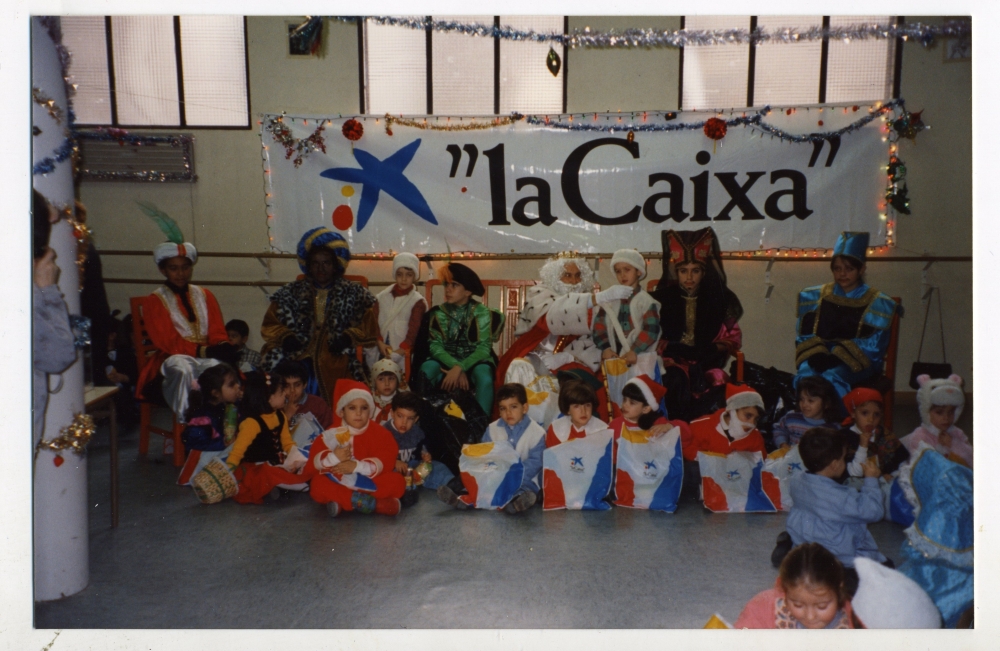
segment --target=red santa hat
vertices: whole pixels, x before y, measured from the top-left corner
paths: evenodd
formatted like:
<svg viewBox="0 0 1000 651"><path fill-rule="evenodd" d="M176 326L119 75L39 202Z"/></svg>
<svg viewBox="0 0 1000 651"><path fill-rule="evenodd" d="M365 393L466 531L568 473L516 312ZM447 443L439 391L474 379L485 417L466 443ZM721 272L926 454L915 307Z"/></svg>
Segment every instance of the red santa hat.
<svg viewBox="0 0 1000 651"><path fill-rule="evenodd" d="M741 385L727 384L726 391L726 410L732 411L751 406L756 407L763 412L765 408L762 397L748 385Z"/></svg>
<svg viewBox="0 0 1000 651"><path fill-rule="evenodd" d="M643 374L635 377L627 382L626 385L635 385L642 393L648 406L656 410L660 402L667 393L667 389L647 375Z"/></svg>
<svg viewBox="0 0 1000 651"><path fill-rule="evenodd" d="M854 389L843 397L843 403L849 415L853 417L854 411L860 406L868 402L876 402L881 405L883 402L883 395L875 389L860 387Z"/></svg>
<svg viewBox="0 0 1000 651"><path fill-rule="evenodd" d="M374 414L375 408L374 400L372 395L368 388L362 383L355 380L347 379L339 379L336 383L334 391L334 408L335 414L338 420L342 417L343 409L351 402L358 399L364 399L368 404L370 408L370 413Z"/></svg>

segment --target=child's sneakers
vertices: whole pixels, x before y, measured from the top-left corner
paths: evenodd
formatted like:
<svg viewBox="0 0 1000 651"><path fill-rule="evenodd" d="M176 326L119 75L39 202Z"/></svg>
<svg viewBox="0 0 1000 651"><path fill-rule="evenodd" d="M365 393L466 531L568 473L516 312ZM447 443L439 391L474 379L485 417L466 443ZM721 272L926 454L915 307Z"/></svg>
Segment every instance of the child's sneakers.
<svg viewBox="0 0 1000 651"><path fill-rule="evenodd" d="M331 518L335 518L341 513L342 509L340 505L336 501L332 501L325 504L326 508Z"/></svg>
<svg viewBox="0 0 1000 651"><path fill-rule="evenodd" d="M401 503L399 499L395 498L377 498L374 511L377 514L394 516L399 514L401 507Z"/></svg>
<svg viewBox="0 0 1000 651"><path fill-rule="evenodd" d="M439 487L437 491L437 494L440 500L448 505L461 510L465 510L471 507L459 498L459 495L448 485L446 484Z"/></svg>
<svg viewBox="0 0 1000 651"><path fill-rule="evenodd" d="M537 496L532 490L525 490L520 493L505 506L503 507L503 511L509 515L513 515L524 511L532 507L537 502Z"/></svg>

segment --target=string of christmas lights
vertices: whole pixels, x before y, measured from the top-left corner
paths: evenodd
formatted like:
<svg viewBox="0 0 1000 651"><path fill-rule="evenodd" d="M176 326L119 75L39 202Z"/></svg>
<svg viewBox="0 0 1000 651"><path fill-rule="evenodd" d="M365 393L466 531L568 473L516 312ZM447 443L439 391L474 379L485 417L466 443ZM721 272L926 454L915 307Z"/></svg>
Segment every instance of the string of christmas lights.
<svg viewBox="0 0 1000 651"><path fill-rule="evenodd" d="M940 38L963 38L971 35L971 23L967 21L950 21L937 25L918 23L891 25L872 23L833 27L812 26L806 29L788 28L769 30L764 29L676 30L633 29L601 31L592 30L588 27L573 30L568 34L515 29L509 26L497 26L489 24L388 16L333 16L332 19L342 22L370 21L376 24L422 30L508 40L560 44L573 48L581 47L598 49L683 47L765 43L790 44L828 39L845 42L885 39L914 40L925 47L930 47ZM323 20L322 16L310 16L296 31L308 31L316 27L309 25Z"/></svg>

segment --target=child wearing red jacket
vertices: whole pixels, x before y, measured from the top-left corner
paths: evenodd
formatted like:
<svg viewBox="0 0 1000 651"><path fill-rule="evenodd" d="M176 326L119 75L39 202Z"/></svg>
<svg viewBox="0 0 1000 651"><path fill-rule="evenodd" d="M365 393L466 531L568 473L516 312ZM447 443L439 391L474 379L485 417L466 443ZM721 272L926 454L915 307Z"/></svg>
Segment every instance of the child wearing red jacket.
<svg viewBox="0 0 1000 651"><path fill-rule="evenodd" d="M756 424L764 409L764 404L760 395L747 385L736 385L728 384L726 391L727 401L725 407L708 416L691 421L689 433L682 430L682 445L684 458L689 461L694 461L699 451L718 453L724 455L738 451L759 451L763 457L767 454L763 437L756 428Z"/></svg>
<svg viewBox="0 0 1000 651"><path fill-rule="evenodd" d="M617 454L618 442L624 429L635 431L646 431L650 437L661 436L677 426L681 428L682 433L686 431L690 437L689 427L687 423L677 420L672 421L668 420L659 406L667 391L665 388L648 375L643 374L628 381L623 388L623 399L621 407L622 415L612 420L609 426L614 436L614 461L617 465Z"/></svg>
<svg viewBox="0 0 1000 651"><path fill-rule="evenodd" d="M339 379L334 389L334 427L325 431L312 443L309 460L303 472L303 477L310 480L310 494L315 501L326 505L331 517L336 517L343 511L397 515L400 510L400 500L405 491L405 478L394 469L399 447L390 432L370 418L375 410L373 397L365 385L355 380Z"/></svg>

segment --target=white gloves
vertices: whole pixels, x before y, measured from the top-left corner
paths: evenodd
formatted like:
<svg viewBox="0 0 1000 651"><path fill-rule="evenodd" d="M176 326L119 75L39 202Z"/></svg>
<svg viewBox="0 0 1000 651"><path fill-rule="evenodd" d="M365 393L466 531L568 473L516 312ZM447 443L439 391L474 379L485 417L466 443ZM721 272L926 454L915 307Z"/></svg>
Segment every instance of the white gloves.
<svg viewBox="0 0 1000 651"><path fill-rule="evenodd" d="M541 356L542 361L549 370L554 373L559 368L576 360L572 353L566 352L560 352L554 354Z"/></svg>
<svg viewBox="0 0 1000 651"><path fill-rule="evenodd" d="M596 300L598 304L604 304L616 300L624 300L630 298L633 293L633 288L622 285L613 285L607 289L596 293Z"/></svg>

